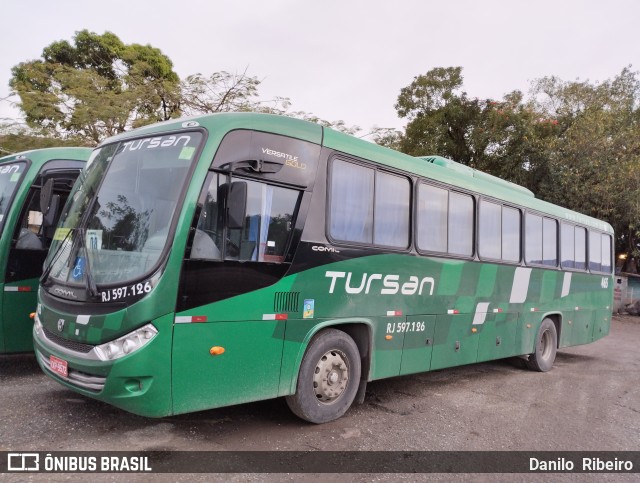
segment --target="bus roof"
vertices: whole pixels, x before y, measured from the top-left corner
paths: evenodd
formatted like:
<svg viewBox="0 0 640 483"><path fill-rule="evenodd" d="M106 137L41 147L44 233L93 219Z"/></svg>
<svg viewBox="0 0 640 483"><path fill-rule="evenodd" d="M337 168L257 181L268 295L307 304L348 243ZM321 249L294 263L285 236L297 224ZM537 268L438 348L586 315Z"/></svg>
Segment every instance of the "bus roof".
<svg viewBox="0 0 640 483"><path fill-rule="evenodd" d="M25 151L6 156L0 158L0 163L13 162L26 159L37 165L41 165L50 160L60 159L86 161L94 148L78 147L52 147Z"/></svg>
<svg viewBox="0 0 640 483"><path fill-rule="evenodd" d="M218 133L220 137L230 131L238 129L249 129L279 134L307 141L385 166L414 174L456 187L543 213L565 220L592 227L613 234L613 228L607 222L537 199L531 191L521 186L439 156L413 157L385 147L306 121L278 115L257 113L218 113L161 122L144 127L106 139L103 144L114 142L127 138L179 130L191 127L201 126L208 130L209 134Z"/></svg>

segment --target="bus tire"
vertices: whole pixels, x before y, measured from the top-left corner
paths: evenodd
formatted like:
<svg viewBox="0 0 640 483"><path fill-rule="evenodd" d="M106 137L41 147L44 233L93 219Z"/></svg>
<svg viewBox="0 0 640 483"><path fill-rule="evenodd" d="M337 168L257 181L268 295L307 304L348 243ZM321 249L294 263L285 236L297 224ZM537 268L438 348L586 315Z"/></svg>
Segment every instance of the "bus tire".
<svg viewBox="0 0 640 483"><path fill-rule="evenodd" d="M328 422L339 418L349 409L356 395L359 386L361 370L361 363L359 351L355 343L351 337L342 331L334 329L326 329L315 335L310 342L300 367L295 394L286 397L287 404L294 414L307 421L318 424Z"/></svg>
<svg viewBox="0 0 640 483"><path fill-rule="evenodd" d="M546 372L550 370L555 360L557 349L557 331L555 325L551 319L545 318L540 326L536 339L535 350L529 357L526 364L529 369L541 372Z"/></svg>

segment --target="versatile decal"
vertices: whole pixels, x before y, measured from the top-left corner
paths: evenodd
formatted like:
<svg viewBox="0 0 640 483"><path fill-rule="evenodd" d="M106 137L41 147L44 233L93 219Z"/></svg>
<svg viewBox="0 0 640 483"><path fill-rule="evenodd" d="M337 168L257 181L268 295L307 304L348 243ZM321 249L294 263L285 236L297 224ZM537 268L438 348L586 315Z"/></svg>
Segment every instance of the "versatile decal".
<svg viewBox="0 0 640 483"><path fill-rule="evenodd" d="M285 158L285 165L293 168L305 170L307 167L306 163L300 162L298 156L293 156L293 155L281 152L268 148L262 148L262 153L267 155L272 156L279 158Z"/></svg>

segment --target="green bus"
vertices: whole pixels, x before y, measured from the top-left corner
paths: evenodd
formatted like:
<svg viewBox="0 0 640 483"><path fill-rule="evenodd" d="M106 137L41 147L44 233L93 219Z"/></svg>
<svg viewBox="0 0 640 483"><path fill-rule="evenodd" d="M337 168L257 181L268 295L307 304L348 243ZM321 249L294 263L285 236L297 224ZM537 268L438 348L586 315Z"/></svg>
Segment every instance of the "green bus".
<svg viewBox="0 0 640 483"><path fill-rule="evenodd" d="M59 215L77 177L92 152L91 148L48 148L24 152L0 158L0 268L0 354L16 353L33 351L33 320L29 317L36 309L36 298L39 280L45 259L54 234Z"/></svg>
<svg viewBox="0 0 640 483"><path fill-rule="evenodd" d="M34 334L37 359L45 373L70 389L140 415L158 417L283 396L297 416L318 424L341 417L354 401L363 402L367 381L525 354L530 369L548 372L559 348L592 342L609 333L612 299L612 227L606 223L536 199L529 190L439 157L414 158L302 120L255 113L224 113L156 124L108 139L97 148L60 220L41 281Z"/></svg>

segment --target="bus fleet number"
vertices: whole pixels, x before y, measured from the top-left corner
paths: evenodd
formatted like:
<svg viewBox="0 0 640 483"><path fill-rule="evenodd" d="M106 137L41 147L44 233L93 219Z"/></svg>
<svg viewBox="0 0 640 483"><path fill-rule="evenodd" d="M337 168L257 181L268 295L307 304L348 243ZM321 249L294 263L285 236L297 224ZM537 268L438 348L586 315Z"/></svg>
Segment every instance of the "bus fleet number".
<svg viewBox="0 0 640 483"><path fill-rule="evenodd" d="M387 333L394 333L417 332L421 332L425 331L425 322L419 321L413 322L407 322L387 323Z"/></svg>

